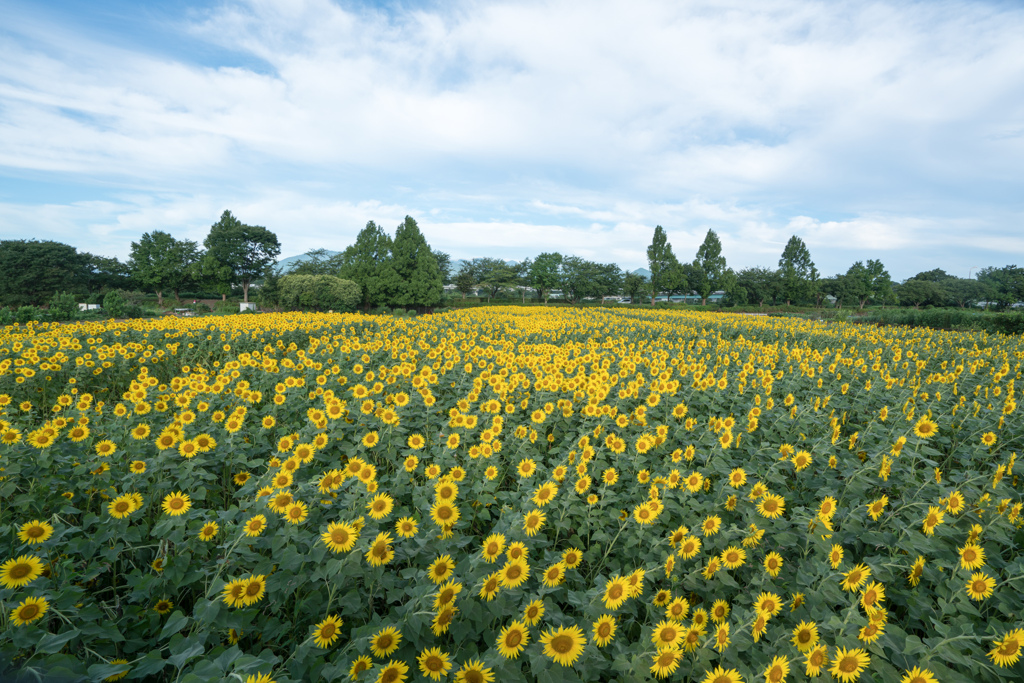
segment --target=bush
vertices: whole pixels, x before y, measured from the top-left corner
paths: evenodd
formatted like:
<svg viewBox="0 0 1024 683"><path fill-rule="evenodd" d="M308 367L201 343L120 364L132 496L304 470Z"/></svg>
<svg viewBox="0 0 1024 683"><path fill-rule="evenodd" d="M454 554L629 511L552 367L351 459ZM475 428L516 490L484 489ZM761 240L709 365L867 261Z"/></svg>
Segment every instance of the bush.
<svg viewBox="0 0 1024 683"><path fill-rule="evenodd" d="M126 317L126 310L127 306L124 298L119 290L112 290L106 294L103 300L102 307L110 317L117 318L122 318Z"/></svg>
<svg viewBox="0 0 1024 683"><path fill-rule="evenodd" d="M35 306L21 306L14 315L14 321L23 324L40 319L40 312Z"/></svg>
<svg viewBox="0 0 1024 683"><path fill-rule="evenodd" d="M49 313L51 318L56 321L64 321L73 320L78 315L78 304L75 295L68 292L59 292L54 294L53 298L49 301Z"/></svg>
<svg viewBox="0 0 1024 683"><path fill-rule="evenodd" d="M281 279L281 303L288 308L305 308L321 310L353 311L361 299L361 291L357 283L328 275L288 275Z"/></svg>

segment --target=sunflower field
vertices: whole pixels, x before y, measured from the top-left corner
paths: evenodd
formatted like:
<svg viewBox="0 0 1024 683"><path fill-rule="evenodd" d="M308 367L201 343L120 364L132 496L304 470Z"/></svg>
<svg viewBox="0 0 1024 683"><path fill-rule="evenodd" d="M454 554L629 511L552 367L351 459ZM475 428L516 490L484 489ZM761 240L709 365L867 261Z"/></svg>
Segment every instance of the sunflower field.
<svg viewBox="0 0 1024 683"><path fill-rule="evenodd" d="M1024 680L1024 516L1017 456L1024 439L1015 393L1024 357L1024 338L711 313L493 307L409 319L342 314L290 314L0 327L0 675L61 680L267 681L616 681L969 683Z"/></svg>

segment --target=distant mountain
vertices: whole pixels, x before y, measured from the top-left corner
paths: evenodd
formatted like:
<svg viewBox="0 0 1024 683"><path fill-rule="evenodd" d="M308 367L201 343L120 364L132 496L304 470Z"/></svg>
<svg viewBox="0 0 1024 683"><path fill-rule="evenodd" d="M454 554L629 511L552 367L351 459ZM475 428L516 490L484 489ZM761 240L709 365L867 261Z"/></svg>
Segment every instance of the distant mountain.
<svg viewBox="0 0 1024 683"><path fill-rule="evenodd" d="M640 276L649 281L650 281L651 277L651 272L647 269L643 268L639 268L631 272L634 274Z"/></svg>
<svg viewBox="0 0 1024 683"><path fill-rule="evenodd" d="M306 253L279 260L275 265L279 273L286 274L297 265L310 259ZM338 254L342 252L340 252L325 250L324 254L327 258Z"/></svg>

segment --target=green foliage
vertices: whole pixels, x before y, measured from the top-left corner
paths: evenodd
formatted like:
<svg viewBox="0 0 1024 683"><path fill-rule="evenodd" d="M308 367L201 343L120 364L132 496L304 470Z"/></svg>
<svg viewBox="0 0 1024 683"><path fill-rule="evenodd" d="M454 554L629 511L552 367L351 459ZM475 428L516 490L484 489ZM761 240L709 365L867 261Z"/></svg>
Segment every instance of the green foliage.
<svg viewBox="0 0 1024 683"><path fill-rule="evenodd" d="M545 252L536 257L532 262L529 274L530 285L537 291L538 297L547 303L552 289L558 288L561 277L560 273L563 257L559 252Z"/></svg>
<svg viewBox="0 0 1024 683"><path fill-rule="evenodd" d="M352 311L361 301L359 286L351 281L328 275L287 275L280 279L280 301L284 307L323 310Z"/></svg>
<svg viewBox="0 0 1024 683"><path fill-rule="evenodd" d="M267 267L274 263L280 252L280 244L276 234L264 227L246 225L233 216L230 211L225 210L217 223L213 224L204 242L206 250L203 265L203 272L208 273L221 288L236 283L241 285L243 292L243 301L248 303L248 290L252 281L262 275Z"/></svg>
<svg viewBox="0 0 1024 683"><path fill-rule="evenodd" d="M142 285L156 292L158 296L158 305L162 305L163 291L170 290L174 295L176 300L180 302L180 291L196 283L197 270L201 255L197 244L189 240L177 240L168 233L160 231L142 234L140 241L131 243L131 255L129 263L134 279Z"/></svg>
<svg viewBox="0 0 1024 683"><path fill-rule="evenodd" d="M783 251L778 264L779 268L781 296L788 302L801 303L814 298L818 280L818 272L812 260L808 249L802 239L793 234Z"/></svg>
<svg viewBox="0 0 1024 683"><path fill-rule="evenodd" d="M696 253L696 257L693 263L693 268L690 272L692 280L691 285L700 295L704 304L710 294L722 288L722 280L727 267L726 258L721 254L722 246L719 238L714 230L709 229L703 242Z"/></svg>
<svg viewBox="0 0 1024 683"><path fill-rule="evenodd" d="M686 288L686 281L662 226L658 225L655 229L651 244L647 248L648 268L651 274L650 281L651 286L650 291L653 305L655 296L664 291L669 292ZM682 279L682 284L678 281Z"/></svg>
<svg viewBox="0 0 1024 683"><path fill-rule="evenodd" d="M362 297L361 302L364 307L375 307L385 305L392 302L399 283L399 277L392 264L391 257L392 240L383 230L370 220L357 236L356 241L342 253L340 276L355 283L360 287Z"/></svg>
<svg viewBox="0 0 1024 683"><path fill-rule="evenodd" d="M103 310L112 318L125 318L127 306L123 296L119 290L112 290L105 295L102 305Z"/></svg>
<svg viewBox="0 0 1024 683"><path fill-rule="evenodd" d="M32 304L39 305L49 301L57 291L84 293L90 278L89 265L90 255L77 252L74 246L52 241L22 240L2 240L0 244L0 305L17 306Z"/></svg>
<svg viewBox="0 0 1024 683"><path fill-rule="evenodd" d="M78 315L78 309L77 298L72 294L68 292L59 292L54 294L49 303L48 313L51 319L57 321L69 321L75 319Z"/></svg>
<svg viewBox="0 0 1024 683"><path fill-rule="evenodd" d="M395 288L391 301L395 305L420 308L439 305L443 295L443 277L438 262L413 218L407 215L404 222L397 227L391 250L391 264L397 277Z"/></svg>

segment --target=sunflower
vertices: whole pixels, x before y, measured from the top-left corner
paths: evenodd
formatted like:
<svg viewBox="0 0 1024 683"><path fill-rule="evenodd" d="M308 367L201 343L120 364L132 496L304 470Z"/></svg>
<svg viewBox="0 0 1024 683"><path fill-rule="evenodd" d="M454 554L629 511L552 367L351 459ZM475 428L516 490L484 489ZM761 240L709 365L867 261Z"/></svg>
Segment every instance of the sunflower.
<svg viewBox="0 0 1024 683"><path fill-rule="evenodd" d="M822 669L828 666L829 662L827 654L827 648L824 646L818 646L805 653L805 672L808 677L815 677L821 674Z"/></svg>
<svg viewBox="0 0 1024 683"><path fill-rule="evenodd" d="M395 529L398 535L403 538L410 538L416 535L418 528L416 520L410 517L403 517L396 521Z"/></svg>
<svg viewBox="0 0 1024 683"><path fill-rule="evenodd" d="M328 525L327 531L321 535L321 540L331 551L336 553L345 552L352 550L358 537L358 531L350 524L343 522L333 522Z"/></svg>
<svg viewBox="0 0 1024 683"><path fill-rule="evenodd" d="M263 514L258 514L251 517L245 522L244 529L245 536L253 537L257 537L263 532L267 525L267 519Z"/></svg>
<svg viewBox="0 0 1024 683"><path fill-rule="evenodd" d="M357 681L361 673L370 669L373 664L372 660L369 656L363 655L354 660L349 670L349 679L353 681Z"/></svg>
<svg viewBox="0 0 1024 683"><path fill-rule="evenodd" d="M135 460L130 463L129 467L129 471L134 474L140 474L146 472L147 466L145 462L140 460Z"/></svg>
<svg viewBox="0 0 1024 683"><path fill-rule="evenodd" d="M529 641L529 633L525 623L514 619L510 624L502 629L497 640L497 645L499 653L504 657L508 659L515 659L525 648Z"/></svg>
<svg viewBox="0 0 1024 683"><path fill-rule="evenodd" d="M918 556L911 568L911 569L908 575L908 580L911 586L917 586L922 578L925 562L925 558L922 556Z"/></svg>
<svg viewBox="0 0 1024 683"><path fill-rule="evenodd" d="M178 516L185 514L191 507L191 502L189 496L179 491L168 495L164 499L162 503L162 508L167 515Z"/></svg>
<svg viewBox="0 0 1024 683"><path fill-rule="evenodd" d="M653 643L658 650L675 649L684 636L684 630L679 623L671 620L663 620L654 627L651 637Z"/></svg>
<svg viewBox="0 0 1024 683"><path fill-rule="evenodd" d="M701 548L701 543L700 539L694 536L687 536L681 543L677 552L678 556L684 559L691 559L697 555Z"/></svg>
<svg viewBox="0 0 1024 683"><path fill-rule="evenodd" d="M987 575L983 572L978 572L972 574L966 585L966 590L969 597L975 601L981 601L991 596L996 584L995 579Z"/></svg>
<svg viewBox="0 0 1024 683"><path fill-rule="evenodd" d="M579 566L582 561L583 557L582 551L574 546L563 551L562 556L562 561L567 569L573 569Z"/></svg>
<svg viewBox="0 0 1024 683"><path fill-rule="evenodd" d="M944 512L938 507L934 506L930 506L929 511L922 523L922 532L929 536L933 535L935 528L943 522L944 518Z"/></svg>
<svg viewBox="0 0 1024 683"><path fill-rule="evenodd" d="M377 679L377 683L402 683L406 680L409 667L403 662L395 660L391 660L385 665L383 665Z"/></svg>
<svg viewBox="0 0 1024 683"><path fill-rule="evenodd" d="M806 653L816 646L819 639L817 625L813 622L801 621L793 630L792 644L801 652Z"/></svg>
<svg viewBox="0 0 1024 683"><path fill-rule="evenodd" d="M528 557L528 548L521 542L514 542L509 545L506 554L507 560L511 561L526 560Z"/></svg>
<svg viewBox="0 0 1024 683"><path fill-rule="evenodd" d="M226 582L223 588L223 601L231 607L240 607L245 605L244 595L247 582L243 579L238 579Z"/></svg>
<svg viewBox="0 0 1024 683"><path fill-rule="evenodd" d="M935 435L938 430L938 425L926 416L922 416L917 422L913 429L914 434L918 437L926 439ZM855 677L848 680L855 680Z"/></svg>
<svg viewBox="0 0 1024 683"><path fill-rule="evenodd" d="M439 501L434 504L430 509L430 515L435 524L439 527L449 527L455 524L459 520L461 515L459 509L449 502Z"/></svg>
<svg viewBox="0 0 1024 683"><path fill-rule="evenodd" d="M931 671L927 669L921 669L915 666L914 668L908 671L901 679L900 683L939 683Z"/></svg>
<svg viewBox="0 0 1024 683"><path fill-rule="evenodd" d="M770 618L769 614L763 612L759 612L752 625L752 636L755 643L759 641L766 631L767 625Z"/></svg>
<svg viewBox="0 0 1024 683"><path fill-rule="evenodd" d="M153 608L158 614L163 615L169 613L175 604L171 601L166 599L162 599L157 601Z"/></svg>
<svg viewBox="0 0 1024 683"><path fill-rule="evenodd" d="M974 570L984 566L986 561L984 548L974 543L969 542L959 549L960 559L960 563L963 568L967 570Z"/></svg>
<svg viewBox="0 0 1024 683"><path fill-rule="evenodd" d="M728 546L721 554L720 558L723 565L729 569L734 569L738 568L744 564L746 557L746 552L743 550L734 546Z"/></svg>
<svg viewBox="0 0 1024 683"><path fill-rule="evenodd" d="M481 589L478 594L480 598L490 601L496 596L499 591L501 586L500 581L500 572L493 572L485 577Z"/></svg>
<svg viewBox="0 0 1024 683"><path fill-rule="evenodd" d="M487 668L481 660L469 660L464 663L461 669L457 672L455 677L456 683L493 683L495 674L491 668Z"/></svg>
<svg viewBox="0 0 1024 683"><path fill-rule="evenodd" d="M760 501L757 508L759 513L763 516L770 519L776 519L785 513L785 502L784 497L769 493Z"/></svg>
<svg viewBox="0 0 1024 683"><path fill-rule="evenodd" d="M265 575L251 575L249 578L244 580L246 583L244 590L244 601L246 606L254 604L263 598L265 594L266 586Z"/></svg>
<svg viewBox="0 0 1024 683"><path fill-rule="evenodd" d="M315 646L326 649L339 637L340 628L344 621L335 615L329 615L316 625L313 635Z"/></svg>
<svg viewBox="0 0 1024 683"><path fill-rule="evenodd" d="M595 643L598 647L603 647L607 645L611 642L615 635L617 626L615 617L610 615L603 615L592 624L592 636Z"/></svg>
<svg viewBox="0 0 1024 683"><path fill-rule="evenodd" d="M771 617L777 615L783 606L783 602L778 594L763 592L755 599L754 606L755 611L760 614L765 614Z"/></svg>
<svg viewBox="0 0 1024 683"><path fill-rule="evenodd" d="M395 553L391 545L393 538L387 533L382 532L377 534L369 549L365 555L367 562L372 566L382 566L390 563L394 557Z"/></svg>
<svg viewBox="0 0 1024 683"><path fill-rule="evenodd" d="M523 528L528 537L536 535L540 528L542 528L546 520L546 514L539 510L534 510L525 514L523 520Z"/></svg>
<svg viewBox="0 0 1024 683"><path fill-rule="evenodd" d="M869 612L877 607L879 603L885 600L885 588L881 583L875 582L870 582L865 588L861 595L860 602L864 609Z"/></svg>
<svg viewBox="0 0 1024 683"><path fill-rule="evenodd" d="M870 655L864 650L859 648L849 649L839 647L834 655L829 673L835 678L843 683L849 683L858 679L870 662Z"/></svg>
<svg viewBox="0 0 1024 683"><path fill-rule="evenodd" d="M747 478L746 471L742 468L735 468L730 472L728 480L730 486L734 488L740 488L746 484Z"/></svg>
<svg viewBox="0 0 1024 683"><path fill-rule="evenodd" d="M453 573L455 567L455 563L451 556L447 554L438 557L427 569L428 577L436 584L445 583Z"/></svg>
<svg viewBox="0 0 1024 683"><path fill-rule="evenodd" d="M388 626L375 633L370 639L370 646L373 656L381 659L390 655L398 648L402 640L402 635L399 629L394 627Z"/></svg>
<svg viewBox="0 0 1024 683"><path fill-rule="evenodd" d="M562 666L572 666L582 653L586 642L585 634L578 626L574 625L569 627L561 627L557 629L545 631L541 636L540 641L543 646L543 654Z"/></svg>
<svg viewBox="0 0 1024 683"><path fill-rule="evenodd" d="M711 671L707 671L702 683L743 683L743 679L737 670L733 669L727 669L720 666Z"/></svg>
<svg viewBox="0 0 1024 683"><path fill-rule="evenodd" d="M8 560L0 566L0 584L5 588L18 588L31 582L40 576L43 572L44 566L40 558L32 555L24 555Z"/></svg>
<svg viewBox="0 0 1024 683"><path fill-rule="evenodd" d="M368 514L372 519L379 520L386 518L392 511L394 504L394 499L389 495L385 493L381 493L376 495L366 506L368 510Z"/></svg>
<svg viewBox="0 0 1024 683"><path fill-rule="evenodd" d="M446 476L435 485L435 498L439 501L453 502L458 494L458 486Z"/></svg>
<svg viewBox="0 0 1024 683"><path fill-rule="evenodd" d="M788 675L790 670L789 662L787 656L775 656L763 673L766 683L782 683Z"/></svg>
<svg viewBox="0 0 1024 683"><path fill-rule="evenodd" d="M713 516L709 516L703 521L701 526L702 534L706 537L717 534L720 530L722 525L721 518L714 514Z"/></svg>
<svg viewBox="0 0 1024 683"><path fill-rule="evenodd" d="M606 486L610 486L615 484L618 480L619 476L617 472L614 468L608 467L602 474L602 480Z"/></svg>
<svg viewBox="0 0 1024 683"><path fill-rule="evenodd" d="M851 592L860 588L867 580L871 574L871 569L867 566L863 564L859 564L845 573L841 582L841 588L845 591Z"/></svg>
<svg viewBox="0 0 1024 683"><path fill-rule="evenodd" d="M566 570L566 566L564 562L556 562L547 568L542 575L542 579L545 586L550 587L554 587L559 585L564 581Z"/></svg>
<svg viewBox="0 0 1024 683"><path fill-rule="evenodd" d="M844 554L844 550L841 545L833 544L829 554L829 563L833 569L838 569L843 560Z"/></svg>
<svg viewBox="0 0 1024 683"><path fill-rule="evenodd" d="M438 587L438 591L435 595L434 604L433 606L435 610L439 610L454 602L458 594L463 588L462 584L454 581L450 581Z"/></svg>
<svg viewBox="0 0 1024 683"><path fill-rule="evenodd" d="M127 517L137 509L134 501L131 495L125 494L115 498L108 504L107 508L108 514L116 519L122 519Z"/></svg>
<svg viewBox="0 0 1024 683"><path fill-rule="evenodd" d="M484 560L489 563L495 562L505 547L505 537L501 534L491 534L485 539L481 550L481 554Z"/></svg>
<svg viewBox="0 0 1024 683"><path fill-rule="evenodd" d="M987 655L997 665L1001 667L1008 667L1013 665L1020 659L1022 647L1024 647L1024 629L1015 629L1004 634L1003 638L993 643L994 647Z"/></svg>
<svg viewBox="0 0 1024 683"><path fill-rule="evenodd" d="M289 523L298 524L306 520L308 516L308 509L305 503L298 501L288 506L285 511L284 516Z"/></svg>
<svg viewBox="0 0 1024 683"><path fill-rule="evenodd" d="M523 619L529 626L535 626L539 623L545 612L545 609L542 600L534 600L524 608Z"/></svg>
<svg viewBox="0 0 1024 683"><path fill-rule="evenodd" d="M607 581L604 591L603 600L605 607L612 610L618 609L626 600L629 596L628 585L627 581L623 577L615 576Z"/></svg>
<svg viewBox="0 0 1024 683"><path fill-rule="evenodd" d="M775 552L770 552L765 556L764 563L764 567L767 573L773 578L777 577L780 572L783 565L783 559L781 555Z"/></svg>
<svg viewBox="0 0 1024 683"><path fill-rule="evenodd" d="M42 618L49 609L49 604L46 598L38 597L28 597L18 604L10 613L9 619L16 626L22 626Z"/></svg>
<svg viewBox="0 0 1024 683"><path fill-rule="evenodd" d="M434 647L423 650L417 658L421 672L426 676L434 680L439 680L448 674L452 665L448 654L440 650L440 648Z"/></svg>
<svg viewBox="0 0 1024 683"><path fill-rule="evenodd" d="M211 521L205 523L198 533L200 540L208 542L214 539L217 535L219 531L219 526L216 521Z"/></svg>
<svg viewBox="0 0 1024 683"><path fill-rule="evenodd" d="M508 561L498 572L501 587L510 589L519 587L529 577L530 569L525 560Z"/></svg>

